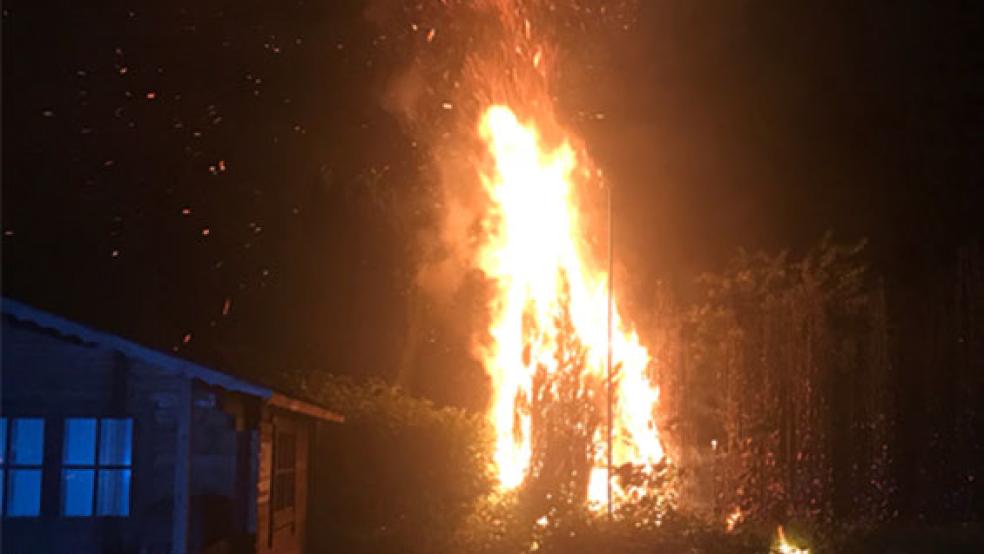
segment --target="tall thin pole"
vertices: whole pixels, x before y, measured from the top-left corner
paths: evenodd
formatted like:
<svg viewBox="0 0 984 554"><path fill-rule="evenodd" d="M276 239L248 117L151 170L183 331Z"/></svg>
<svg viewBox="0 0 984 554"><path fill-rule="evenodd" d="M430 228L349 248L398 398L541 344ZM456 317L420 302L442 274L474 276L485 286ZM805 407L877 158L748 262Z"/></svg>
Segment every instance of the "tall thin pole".
<svg viewBox="0 0 984 554"><path fill-rule="evenodd" d="M614 282L613 259L614 242L613 237L613 197L611 183L608 183L608 233L609 237L608 252L608 287L607 342L607 490L607 508L609 520L613 515L612 492L613 462L613 405L612 366L613 354L612 349L613 327L613 300Z"/></svg>

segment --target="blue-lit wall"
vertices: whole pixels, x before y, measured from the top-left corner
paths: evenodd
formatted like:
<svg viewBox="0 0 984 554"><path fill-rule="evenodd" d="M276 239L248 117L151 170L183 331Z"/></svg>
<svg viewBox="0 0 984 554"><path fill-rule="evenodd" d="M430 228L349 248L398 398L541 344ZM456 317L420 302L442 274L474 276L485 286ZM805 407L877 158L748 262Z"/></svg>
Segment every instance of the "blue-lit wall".
<svg viewBox="0 0 984 554"><path fill-rule="evenodd" d="M2 413L8 432L16 418L43 419L41 478L37 515L15 515L28 495L3 490L3 552L63 552L80 553L170 552L172 524L176 425L181 387L188 387L188 381L111 350L85 344L4 316L2 352ZM255 500L255 431L257 406L255 399L222 393L196 383L192 396L192 413L190 537L188 551L197 552L224 541L233 550L251 544L254 523L250 521ZM86 516L70 515L80 510L77 495L67 504L66 471L72 470L83 477L83 489L90 474L66 464L66 440L73 442L65 420L85 419L75 427L88 434L91 419L132 420L132 439L127 443L131 456L128 465L111 468L118 475L125 474L130 480L126 509L110 515L100 515L97 501ZM35 469L11 466L11 459L4 459L5 476L20 469L25 476ZM14 440L5 436L4 453ZM74 446L84 459L88 450Z"/></svg>

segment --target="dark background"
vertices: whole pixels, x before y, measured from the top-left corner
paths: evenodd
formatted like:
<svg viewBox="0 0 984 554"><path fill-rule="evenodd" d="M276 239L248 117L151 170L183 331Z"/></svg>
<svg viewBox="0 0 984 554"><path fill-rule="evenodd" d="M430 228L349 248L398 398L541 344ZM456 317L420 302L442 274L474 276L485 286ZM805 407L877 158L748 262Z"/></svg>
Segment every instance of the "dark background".
<svg viewBox="0 0 984 554"><path fill-rule="evenodd" d="M413 229L431 224L432 216L413 205L379 201L384 190L418 186L429 160L379 101L388 78L403 63L392 43L407 39L408 30L388 34L371 23L358 2L64 2L19 0L4 3L3 25L3 294L220 368L276 382L277 373L300 369L393 378L401 362L415 270ZM841 240L869 237L871 261L902 295L917 297L936 268L948 265L958 247L979 238L984 117L984 51L975 44L984 20L981 3L826 2L642 2L636 23L611 40L560 45L586 60L558 93L567 119L617 186L617 247L633 291L645 291L664 279L685 293L694 274L721 267L738 248L803 251L828 230ZM467 347L437 324L423 332L409 387L440 402L480 408L485 402L480 369L466 357Z"/></svg>

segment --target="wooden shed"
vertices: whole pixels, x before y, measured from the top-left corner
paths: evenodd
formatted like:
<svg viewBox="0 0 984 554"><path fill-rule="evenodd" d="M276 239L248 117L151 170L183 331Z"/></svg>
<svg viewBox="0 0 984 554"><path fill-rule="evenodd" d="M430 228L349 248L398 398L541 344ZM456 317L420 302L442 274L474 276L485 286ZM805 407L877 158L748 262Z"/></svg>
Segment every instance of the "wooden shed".
<svg viewBox="0 0 984 554"><path fill-rule="evenodd" d="M309 551L309 491L317 476L316 445L325 441L331 427L344 421L340 414L222 372L75 323L9 299L2 300L2 416L0 420L0 502L3 552L140 553L144 554L198 552L302 553Z"/></svg>

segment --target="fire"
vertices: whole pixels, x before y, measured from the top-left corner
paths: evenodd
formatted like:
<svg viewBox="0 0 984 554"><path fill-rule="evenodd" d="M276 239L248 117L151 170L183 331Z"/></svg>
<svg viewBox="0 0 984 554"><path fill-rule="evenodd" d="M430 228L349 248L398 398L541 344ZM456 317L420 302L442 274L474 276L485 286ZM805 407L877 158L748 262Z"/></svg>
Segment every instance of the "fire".
<svg viewBox="0 0 984 554"><path fill-rule="evenodd" d="M745 514L740 507L736 507L725 519L725 528L728 533L733 532L736 527L744 520Z"/></svg>
<svg viewBox="0 0 984 554"><path fill-rule="evenodd" d="M477 131L491 156L490 166L481 172L481 181L492 204L482 222L482 238L475 265L495 284L491 305L490 343L479 354L493 385L490 417L496 433L494 461L502 489L519 487L528 475L532 453L530 404L534 374L539 366L549 374L558 371L556 316L564 309L568 309L577 338L586 350L585 373L603 381L607 373L608 323L608 275L604 264L593 259L578 205L578 193L575 176L593 175L589 162L576 152L568 135L555 147L546 146L534 121L522 121L506 105L492 105L483 111ZM660 462L664 456L654 418L660 390L647 376L650 355L614 304L612 316L612 365L618 372L614 387L613 428L613 466L628 464L647 466ZM589 500L599 506L606 500L606 438L604 424L593 435L594 464L587 492ZM613 484L616 501L630 494ZM604 407L605 397L594 399Z"/></svg>
<svg viewBox="0 0 984 554"><path fill-rule="evenodd" d="M810 554L810 550L796 546L789 542L786 537L782 526L780 525L777 529L777 533L776 542L773 551L779 554Z"/></svg>

